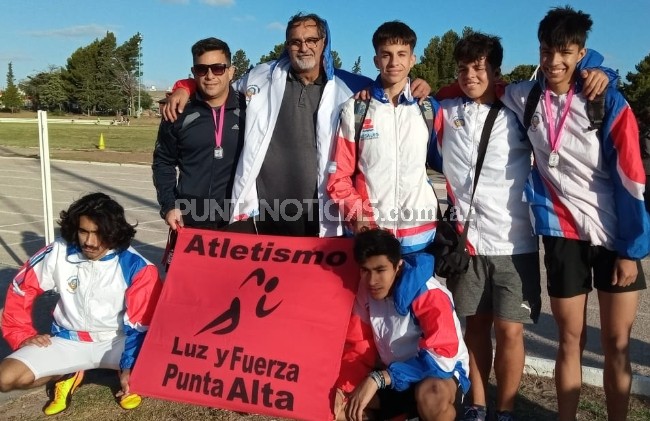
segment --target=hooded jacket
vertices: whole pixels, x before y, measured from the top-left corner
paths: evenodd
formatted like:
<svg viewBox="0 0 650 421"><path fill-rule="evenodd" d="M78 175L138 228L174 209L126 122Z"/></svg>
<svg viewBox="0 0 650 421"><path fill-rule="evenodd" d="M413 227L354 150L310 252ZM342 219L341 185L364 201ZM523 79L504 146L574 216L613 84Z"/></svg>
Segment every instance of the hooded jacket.
<svg viewBox="0 0 650 421"><path fill-rule="evenodd" d="M414 253L405 256L402 273L397 280L392 295L382 300L374 300L363 286L359 288L348 330L337 387L349 393L376 367L377 355L390 375L392 388L398 391L405 390L428 377L444 379L456 378L464 394L469 390L469 356L463 338L459 320L455 312L451 293L433 277L433 256L423 253Z"/></svg>
<svg viewBox="0 0 650 421"><path fill-rule="evenodd" d="M233 202L232 221L242 220L259 214L259 203L256 186L256 182L272 137L284 94L287 77L291 64L286 50L278 60L258 65L236 83L238 91L245 93L248 101L244 147L236 173L232 192ZM370 85L371 80L363 76L334 68L331 50L331 36L326 22L326 40L323 53L323 66L326 82L318 109L316 125L316 142L318 154L318 176L317 195L320 211L320 222L319 237L340 236L343 232L337 205L330 201L326 189L328 171L328 163L333 153L334 137L342 104L356 92Z"/></svg>

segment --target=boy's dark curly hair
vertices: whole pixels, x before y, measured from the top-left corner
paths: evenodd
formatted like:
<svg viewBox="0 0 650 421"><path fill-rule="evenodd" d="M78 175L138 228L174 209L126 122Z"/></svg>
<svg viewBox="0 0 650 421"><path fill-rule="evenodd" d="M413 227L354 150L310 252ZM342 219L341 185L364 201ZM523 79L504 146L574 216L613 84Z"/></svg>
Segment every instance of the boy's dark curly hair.
<svg viewBox="0 0 650 421"><path fill-rule="evenodd" d="M86 195L71 204L68 209L60 212L58 224L60 225L62 238L69 244L80 246L78 239L78 232L81 216L85 216L92 220L98 227L98 235L102 242L110 249L124 250L129 247L131 242L135 235L136 231L134 227L126 221L123 207L113 199L104 193L97 192Z"/></svg>
<svg viewBox="0 0 650 421"><path fill-rule="evenodd" d="M396 269L401 258L401 247L400 243L393 234L383 229L376 228L360 232L355 235L353 250L355 261L360 264L364 264L369 257L385 255Z"/></svg>

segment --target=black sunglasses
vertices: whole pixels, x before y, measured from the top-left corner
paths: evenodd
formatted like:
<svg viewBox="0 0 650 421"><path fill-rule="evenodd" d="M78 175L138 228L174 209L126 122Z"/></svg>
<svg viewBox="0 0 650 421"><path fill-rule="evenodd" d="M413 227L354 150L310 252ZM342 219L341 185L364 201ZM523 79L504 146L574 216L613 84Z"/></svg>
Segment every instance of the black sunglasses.
<svg viewBox="0 0 650 421"><path fill-rule="evenodd" d="M200 77L205 76L208 72L209 69L214 76L219 76L224 75L225 71L231 66L223 63L216 63L214 64L196 64L193 66L193 70L196 75Z"/></svg>

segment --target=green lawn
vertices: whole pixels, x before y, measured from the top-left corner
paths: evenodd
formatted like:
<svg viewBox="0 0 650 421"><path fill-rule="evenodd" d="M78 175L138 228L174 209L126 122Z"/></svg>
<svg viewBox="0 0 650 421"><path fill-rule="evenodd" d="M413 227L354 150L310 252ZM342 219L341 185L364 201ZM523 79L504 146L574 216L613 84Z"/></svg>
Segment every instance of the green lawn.
<svg viewBox="0 0 650 421"><path fill-rule="evenodd" d="M106 148L117 152L151 152L154 146L158 128L158 121L152 119L151 124L124 126L64 123L48 123L49 143L51 149L88 150L96 149L101 135L103 133ZM16 147L39 147L38 126L35 121L27 123L0 122L0 145Z"/></svg>

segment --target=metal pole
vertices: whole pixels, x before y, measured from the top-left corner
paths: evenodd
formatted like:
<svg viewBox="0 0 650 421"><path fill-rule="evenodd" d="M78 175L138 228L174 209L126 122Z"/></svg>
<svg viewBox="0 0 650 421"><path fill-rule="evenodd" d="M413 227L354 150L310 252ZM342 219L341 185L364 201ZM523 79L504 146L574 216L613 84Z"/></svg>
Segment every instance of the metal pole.
<svg viewBox="0 0 650 421"><path fill-rule="evenodd" d="M52 198L51 179L50 165L49 142L47 120L47 111L38 110L39 141L41 170L42 190L44 218L45 238L46 246L54 241L54 228Z"/></svg>

